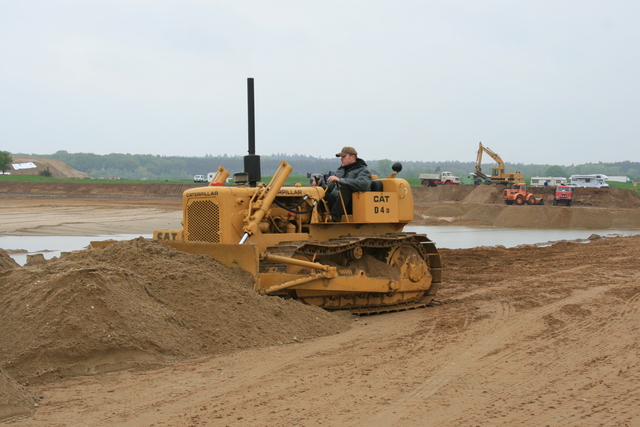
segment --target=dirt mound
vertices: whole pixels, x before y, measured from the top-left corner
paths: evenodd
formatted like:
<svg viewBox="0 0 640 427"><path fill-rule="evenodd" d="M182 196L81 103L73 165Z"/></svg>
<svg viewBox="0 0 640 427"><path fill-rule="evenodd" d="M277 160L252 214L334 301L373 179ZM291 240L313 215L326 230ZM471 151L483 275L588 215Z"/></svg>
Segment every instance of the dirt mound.
<svg viewBox="0 0 640 427"><path fill-rule="evenodd" d="M411 188L413 195L415 205L421 205L440 202L441 201L461 201L470 193L477 189L477 186L463 185L442 185L444 186L432 187L413 187Z"/></svg>
<svg viewBox="0 0 640 427"><path fill-rule="evenodd" d="M415 205L421 205L432 204L446 201L461 202L466 204L481 203L503 203L502 194L503 186L489 185L480 185L476 186L470 185L443 185L435 187L422 187L412 188Z"/></svg>
<svg viewBox="0 0 640 427"><path fill-rule="evenodd" d="M19 267L18 263L10 256L6 250L0 248L0 274L5 270L13 269L14 268Z"/></svg>
<svg viewBox="0 0 640 427"><path fill-rule="evenodd" d="M40 264L5 270L0 287L0 359L6 372L21 383L48 381L80 375L88 375L124 369L143 369L161 366L177 360L253 347L304 340L308 338L342 332L350 327L350 316L343 314L334 314L290 300L258 295L254 290L251 276L242 270L228 268L207 256L186 254L149 240L140 238L130 241L120 242L101 248L74 252L65 257Z"/></svg>
<svg viewBox="0 0 640 427"><path fill-rule="evenodd" d="M36 168L13 170L11 171L12 175L37 175L44 171L48 170L53 178L87 178L91 176L84 172L78 171L72 168L60 160L54 159L41 158L33 157L13 156L13 164L31 162L35 164Z"/></svg>
<svg viewBox="0 0 640 427"><path fill-rule="evenodd" d="M462 200L463 203L470 204L478 203L495 204L500 204L504 203L502 197L503 187L484 185L479 185Z"/></svg>

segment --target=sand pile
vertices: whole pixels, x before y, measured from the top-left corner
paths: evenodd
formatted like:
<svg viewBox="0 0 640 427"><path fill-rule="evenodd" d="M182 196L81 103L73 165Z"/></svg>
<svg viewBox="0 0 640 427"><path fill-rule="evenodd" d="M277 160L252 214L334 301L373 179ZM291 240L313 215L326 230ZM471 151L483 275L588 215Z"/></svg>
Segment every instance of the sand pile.
<svg viewBox="0 0 640 427"><path fill-rule="evenodd" d="M0 274L5 270L13 269L14 268L19 267L19 264L12 258L10 256L6 250L0 248Z"/></svg>
<svg viewBox="0 0 640 427"><path fill-rule="evenodd" d="M502 192L505 187L501 185L479 185L475 186L469 185L444 185L435 187L416 187L411 189L414 197L414 203L419 206L424 205L434 204L442 202L460 202L465 204L486 203L492 204L495 203L503 203L502 196Z"/></svg>
<svg viewBox="0 0 640 427"><path fill-rule="evenodd" d="M48 381L79 375L89 375L123 369L145 369L164 365L177 360L247 348L299 341L309 338L341 332L351 327L349 315L331 313L293 301L258 295L254 290L251 276L242 270L228 268L207 256L182 253L150 240L140 238L130 241L120 242L101 248L74 252L62 259L54 259L42 264L0 270L0 367L20 383Z"/></svg>
<svg viewBox="0 0 640 427"><path fill-rule="evenodd" d="M481 203L494 204L498 203L500 204L504 203L502 197L503 191L505 187L496 185L479 185L461 201L462 203L469 204Z"/></svg>
<svg viewBox="0 0 640 427"><path fill-rule="evenodd" d="M466 218L467 213L478 207L473 205L483 204L483 209L493 211L491 207L485 204L497 204L502 203L502 187L484 185L478 186L458 186L446 185L433 188L416 189L416 216L419 216L429 224L434 225L456 221ZM416 223L422 223L419 219Z"/></svg>
<svg viewBox="0 0 640 427"><path fill-rule="evenodd" d="M431 204L443 201L462 201L466 196L477 188L476 186L462 185L442 185L435 187L413 187L411 188L414 200L414 204L419 205Z"/></svg>

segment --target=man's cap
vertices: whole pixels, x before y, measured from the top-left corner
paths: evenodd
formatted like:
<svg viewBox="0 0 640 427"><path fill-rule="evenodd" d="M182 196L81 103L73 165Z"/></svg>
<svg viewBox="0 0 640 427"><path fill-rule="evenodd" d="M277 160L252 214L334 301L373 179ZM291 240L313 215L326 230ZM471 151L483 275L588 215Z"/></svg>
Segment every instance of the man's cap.
<svg viewBox="0 0 640 427"><path fill-rule="evenodd" d="M353 147L346 146L345 148L344 146L341 152L336 154L336 157L342 157L348 154L355 155L357 156L358 153L357 152Z"/></svg>

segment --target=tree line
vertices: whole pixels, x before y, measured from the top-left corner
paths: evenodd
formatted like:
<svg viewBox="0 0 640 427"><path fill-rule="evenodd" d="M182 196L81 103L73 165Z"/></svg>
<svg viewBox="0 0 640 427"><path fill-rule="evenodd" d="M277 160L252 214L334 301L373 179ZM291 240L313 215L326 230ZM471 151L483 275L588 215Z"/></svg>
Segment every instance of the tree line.
<svg viewBox="0 0 640 427"><path fill-rule="evenodd" d="M119 177L123 179L140 180L192 180L194 175L206 175L217 170L218 166L224 166L231 174L244 171L244 156L223 156L187 157L112 153L104 155L89 153L72 153L62 150L50 155L20 154L26 156L57 159L75 169L89 174L95 178ZM543 176L569 177L574 174L587 174L600 173L612 176L628 176L635 181L640 181L640 162L623 161L611 163L589 163L580 165L518 164L505 164L507 171L522 172L526 177ZM294 169L292 175L304 176L308 173L328 173L337 169L340 165L339 158L320 158L302 155L280 154L260 156L262 176L272 176L282 160L287 161ZM476 162L442 161L401 161L403 168L399 176L407 178L417 178L420 173L437 173L441 171L449 171L459 176L471 173L475 170ZM375 160L365 159L371 171L382 177L391 173L394 160L387 159ZM486 174L497 164L488 162L481 165ZM0 159L11 156L5 151L6 156L0 155Z"/></svg>

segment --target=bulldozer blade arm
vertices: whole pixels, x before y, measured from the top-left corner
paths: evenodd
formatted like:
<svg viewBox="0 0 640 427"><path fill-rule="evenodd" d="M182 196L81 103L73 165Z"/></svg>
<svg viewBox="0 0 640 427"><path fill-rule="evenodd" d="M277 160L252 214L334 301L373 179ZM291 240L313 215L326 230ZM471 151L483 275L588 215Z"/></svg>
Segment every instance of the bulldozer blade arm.
<svg viewBox="0 0 640 427"><path fill-rule="evenodd" d="M260 287L259 292L263 294L271 294L286 289L325 293L329 292L344 293L363 293L372 292L376 293L424 291L429 289L433 283L431 275L418 282L413 282L407 279L393 280L387 278L367 277L362 271L358 274L343 276L328 277L327 272L319 272L315 274L303 275L269 273L260 275Z"/></svg>

